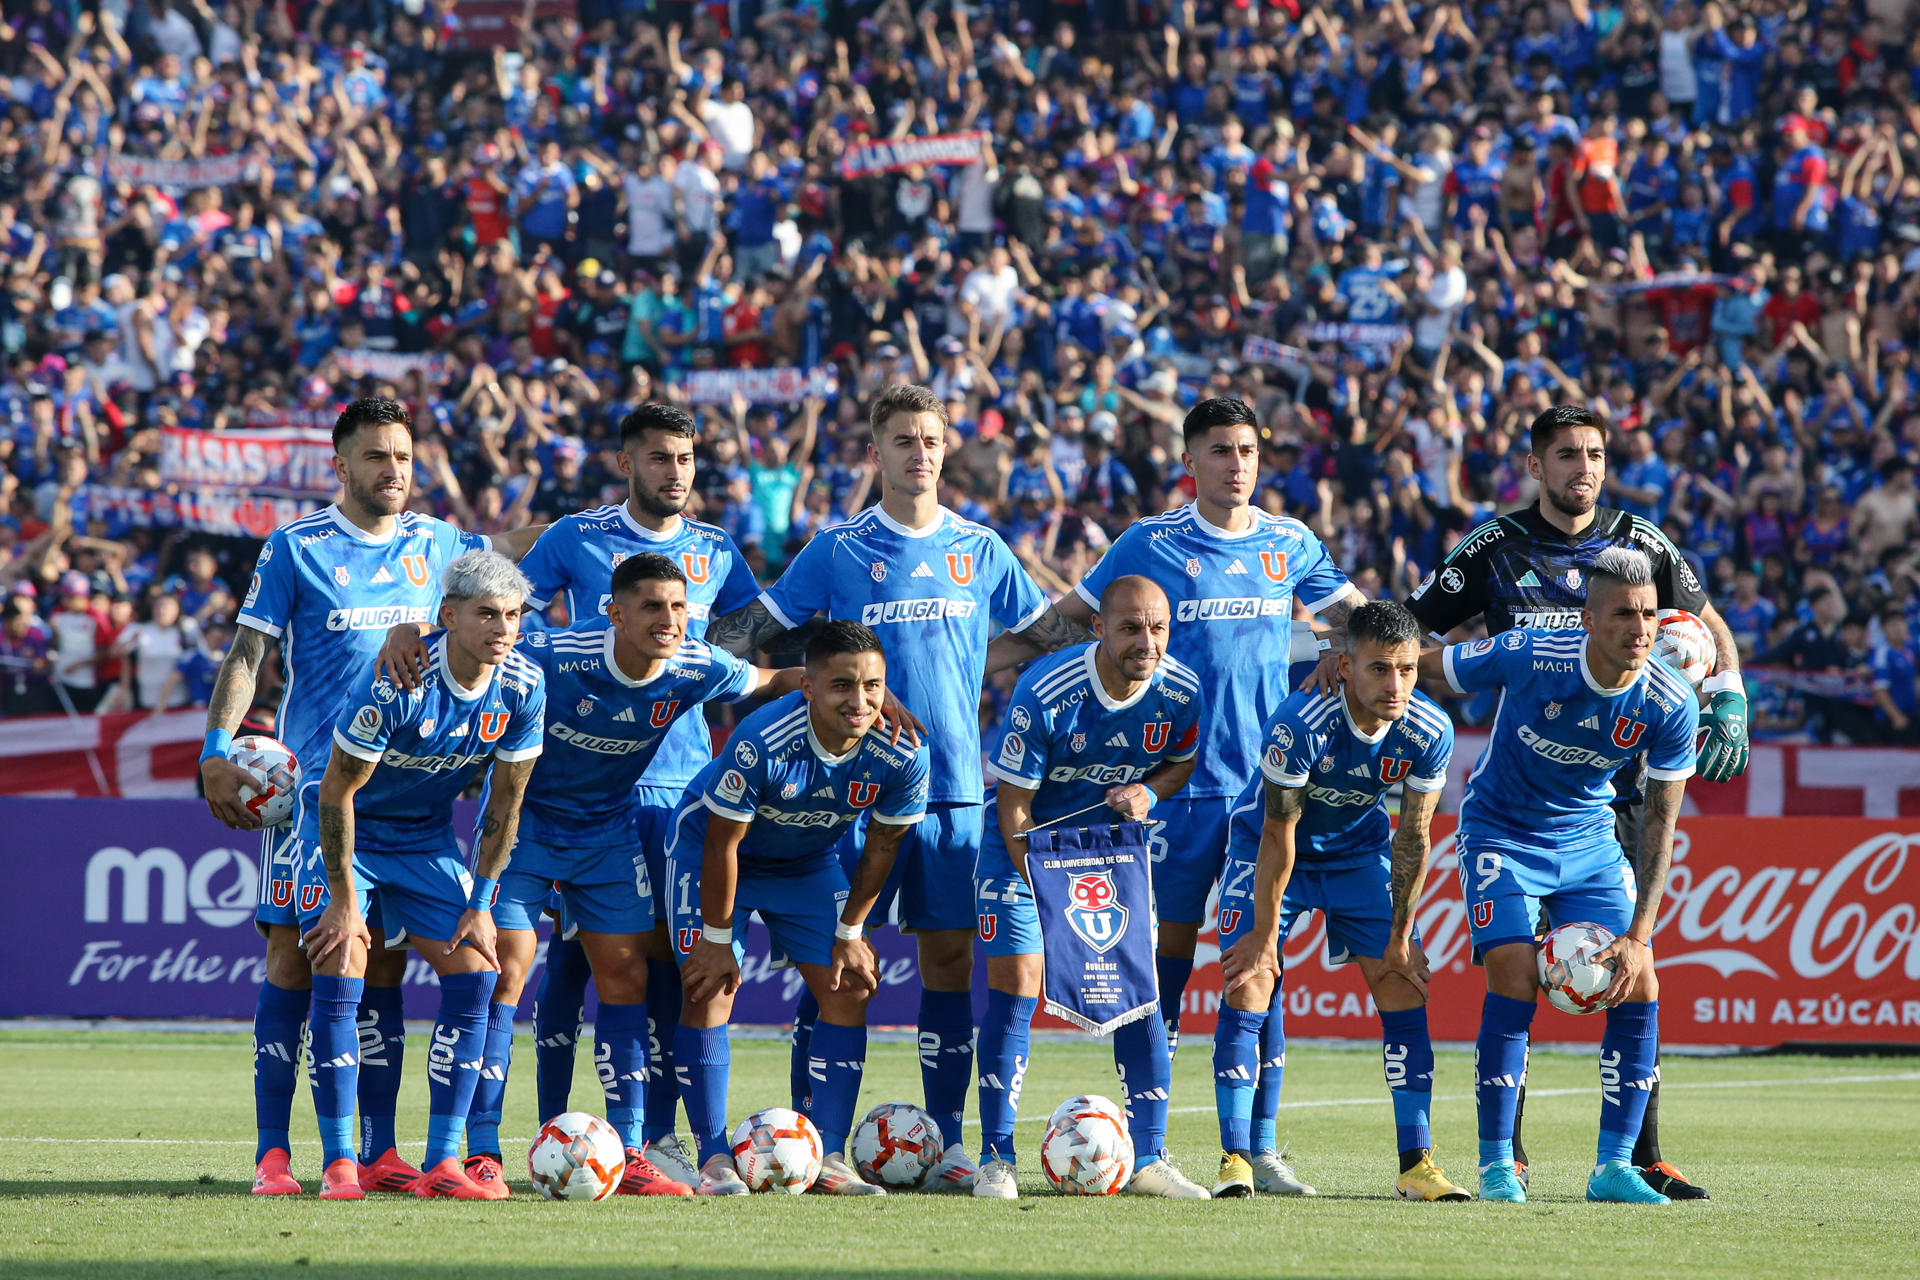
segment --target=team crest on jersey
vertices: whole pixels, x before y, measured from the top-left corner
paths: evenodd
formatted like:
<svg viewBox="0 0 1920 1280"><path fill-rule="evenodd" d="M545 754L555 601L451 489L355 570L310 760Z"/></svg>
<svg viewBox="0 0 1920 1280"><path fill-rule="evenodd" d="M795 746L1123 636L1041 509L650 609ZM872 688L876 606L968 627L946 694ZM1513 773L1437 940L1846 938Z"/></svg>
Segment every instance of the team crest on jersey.
<svg viewBox="0 0 1920 1280"><path fill-rule="evenodd" d="M1399 782L1406 777L1410 770L1411 761L1403 758L1393 757L1382 757L1380 761L1380 779L1383 783L1390 784Z"/></svg>
<svg viewBox="0 0 1920 1280"><path fill-rule="evenodd" d="M401 556L401 565L409 583L416 587L425 587L430 580L426 555L411 554Z"/></svg>
<svg viewBox="0 0 1920 1280"><path fill-rule="evenodd" d="M1242 913L1237 909L1223 909L1218 912L1218 932L1222 935L1233 932Z"/></svg>
<svg viewBox="0 0 1920 1280"><path fill-rule="evenodd" d="M1618 716L1611 737L1612 742L1622 749L1631 750L1641 738L1646 727L1644 723L1625 716Z"/></svg>
<svg viewBox="0 0 1920 1280"><path fill-rule="evenodd" d="M1111 870L1075 874L1069 882L1069 905L1063 910L1067 923L1082 940L1097 953L1103 954L1116 945L1124 936L1130 912L1119 901Z"/></svg>
<svg viewBox="0 0 1920 1280"><path fill-rule="evenodd" d="M681 556L684 573L689 582L697 584L706 583L710 577L710 555L702 553L683 552Z"/></svg>
<svg viewBox="0 0 1920 1280"><path fill-rule="evenodd" d="M1142 725L1144 749L1151 754L1162 751L1166 745L1171 727L1170 721L1156 720Z"/></svg>
<svg viewBox="0 0 1920 1280"><path fill-rule="evenodd" d="M880 789L879 783L850 780L848 786L848 802L851 807L863 810L873 804Z"/></svg>
<svg viewBox="0 0 1920 1280"><path fill-rule="evenodd" d="M497 712L488 711L480 714L478 725L478 735L482 742L492 743L500 739L506 730L509 720L509 713L503 711Z"/></svg>
<svg viewBox="0 0 1920 1280"><path fill-rule="evenodd" d="M1030 716L1025 706L1015 706L1012 711L1010 717L1010 726L1017 731L1024 731L1030 727Z"/></svg>
<svg viewBox="0 0 1920 1280"><path fill-rule="evenodd" d="M326 892L326 887L318 884L307 884L300 887L300 910L304 913L311 913L320 908L322 895Z"/></svg>
<svg viewBox="0 0 1920 1280"><path fill-rule="evenodd" d="M427 718L420 724L419 733L422 737L432 734L437 724L437 718Z"/></svg>
<svg viewBox="0 0 1920 1280"><path fill-rule="evenodd" d="M663 701L653 702L650 713L650 724L654 727L665 727L671 723L680 704L679 699L671 699Z"/></svg>
<svg viewBox="0 0 1920 1280"><path fill-rule="evenodd" d="M618 568L628 557L630 553L623 551L615 551L610 554L611 567Z"/></svg>
<svg viewBox="0 0 1920 1280"><path fill-rule="evenodd" d="M1561 713L1562 709L1562 705L1556 702L1549 702L1544 709L1544 715L1546 719L1551 720L1556 719Z"/></svg>
<svg viewBox="0 0 1920 1280"><path fill-rule="evenodd" d="M949 576L955 584L963 586L970 584L974 577L974 556L970 553L947 553L945 558Z"/></svg>
<svg viewBox="0 0 1920 1280"><path fill-rule="evenodd" d="M1190 577L1197 578L1201 572L1201 565L1198 557L1189 557L1185 563L1185 571Z"/></svg>
<svg viewBox="0 0 1920 1280"><path fill-rule="evenodd" d="M1330 773L1335 763L1331 756L1323 756L1318 762L1317 767L1318 771L1323 774Z"/></svg>
<svg viewBox="0 0 1920 1280"><path fill-rule="evenodd" d="M335 566L333 574L334 578L337 584L344 587L350 584L350 576L349 572L345 566Z"/></svg>
<svg viewBox="0 0 1920 1280"><path fill-rule="evenodd" d="M1083 751L1086 745L1086 734L1078 732L1071 735L1070 742L1070 750L1077 753Z"/></svg>
<svg viewBox="0 0 1920 1280"><path fill-rule="evenodd" d="M785 800L792 800L798 793L800 786L799 781L790 781L783 786L781 793L781 798Z"/></svg>
<svg viewBox="0 0 1920 1280"><path fill-rule="evenodd" d="M1260 556L1264 574L1273 582L1283 582L1287 575L1287 555L1283 552L1261 551Z"/></svg>
<svg viewBox="0 0 1920 1280"><path fill-rule="evenodd" d="M887 576L887 567L884 561L876 560L870 564L870 576L875 583L883 583Z"/></svg>
<svg viewBox="0 0 1920 1280"><path fill-rule="evenodd" d="M701 930L696 927L682 927L676 933L676 944L680 954L685 955L691 954L694 946L701 936Z"/></svg>
<svg viewBox="0 0 1920 1280"><path fill-rule="evenodd" d="M584 717L588 715L593 711L595 704L595 700L590 697L580 699L576 708L578 715Z"/></svg>
<svg viewBox="0 0 1920 1280"><path fill-rule="evenodd" d="M1503 637L1503 641L1506 647L1511 650L1520 650L1526 643L1526 636L1520 631L1516 630L1507 632Z"/></svg>
<svg viewBox="0 0 1920 1280"><path fill-rule="evenodd" d="M1582 586L1582 575L1578 569L1570 567L1564 577L1565 584L1572 590L1579 591Z"/></svg>
<svg viewBox="0 0 1920 1280"><path fill-rule="evenodd" d="M1489 901L1482 901L1474 904L1473 911L1473 920L1476 927L1484 929L1491 925L1493 918L1493 903Z"/></svg>

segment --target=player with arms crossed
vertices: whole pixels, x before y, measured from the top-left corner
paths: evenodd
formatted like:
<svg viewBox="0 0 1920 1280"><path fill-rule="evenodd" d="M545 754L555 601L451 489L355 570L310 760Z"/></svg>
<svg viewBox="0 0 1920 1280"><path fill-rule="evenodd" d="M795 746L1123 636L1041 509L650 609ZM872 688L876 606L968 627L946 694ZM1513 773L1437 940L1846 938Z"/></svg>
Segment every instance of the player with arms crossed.
<svg viewBox="0 0 1920 1280"><path fill-rule="evenodd" d="M1333 692L1298 691L1281 703L1268 728L1260 770L1234 811L1218 912L1226 998L1215 1031L1214 1070L1223 1152L1216 1196L1245 1197L1255 1191L1255 1165L1264 1160L1269 1167L1260 1189L1314 1195L1273 1150L1284 1071L1280 942L1309 911L1323 912L1330 963L1357 963L1380 1013L1386 1074L1394 1107L1400 1165L1395 1194L1411 1201L1464 1201L1472 1196L1451 1182L1433 1160L1429 1122L1434 1059L1425 1009L1428 969L1412 916L1428 866L1430 819L1436 810L1453 749L1453 724L1436 704L1415 690L1421 633L1411 614L1398 603L1374 600L1350 614L1339 665L1343 684ZM1390 837L1385 796L1396 784L1404 784L1399 827ZM1278 1040L1279 1052L1264 1061L1262 1045Z"/></svg>
<svg viewBox="0 0 1920 1280"><path fill-rule="evenodd" d="M893 695L930 731L934 767L927 818L902 847L892 921L916 933L922 990L918 1030L925 1102L950 1144L930 1183L942 1191L966 1191L975 1172L959 1139L973 1064L973 874L984 822L978 706L993 623L1033 637L1034 652L1050 651L1088 632L1063 620L997 533L941 508L937 494L949 426L945 404L927 388L902 384L884 388L870 409L871 455L880 476L880 502L850 520L826 527L792 560L777 583L746 609L714 622L710 640L744 657L769 638L818 614L871 626L885 643ZM796 1066L810 1055L804 1040L810 1011L803 1000L794 1046Z"/></svg>
<svg viewBox="0 0 1920 1280"><path fill-rule="evenodd" d="M1364 603L1316 536L1297 520L1273 515L1252 505L1260 471L1257 421L1250 407L1236 398L1203 399L1185 416L1183 464L1195 482L1196 500L1169 513L1136 521L1057 608L1068 623L1086 624L1108 582L1122 575L1144 575L1160 585L1173 604L1170 655L1197 674L1210 702L1196 767L1185 791L1157 809L1150 835L1159 926L1157 968L1170 1045L1177 1047L1179 1014L1207 904L1225 854L1230 809L1256 770L1266 720L1286 695L1296 599L1333 627L1318 676L1323 687L1332 684L1333 648L1350 609ZM1035 636L1002 636L989 655L989 671L1033 657Z"/></svg>
<svg viewBox="0 0 1920 1280"><path fill-rule="evenodd" d="M1671 1199L1652 1188L1629 1160L1657 1071L1658 989L1651 944L1686 780L1694 772L1697 702L1686 681L1650 654L1657 629L1658 596L1648 555L1632 547L1600 550L1588 569L1583 631L1520 629L1422 654L1421 674L1442 677L1458 693L1500 690L1501 698L1487 749L1469 778L1454 842L1476 958L1485 966L1488 988L1476 1050L1482 1199L1522 1203L1527 1198L1511 1149L1514 1119L1538 994L1534 904L1543 909L1550 925L1591 921L1617 935L1598 958L1615 969L1600 1049L1602 1100L1597 1163L1586 1188L1588 1200L1667 1205ZM1641 751L1647 752L1646 808L1636 869L1615 836L1613 777Z"/></svg>
<svg viewBox="0 0 1920 1280"><path fill-rule="evenodd" d="M403 693L370 662L352 676L331 728L331 752L324 776L303 786L297 818L304 861L302 906L303 939L315 971L310 1072L325 1161L322 1198L362 1199L353 1153L352 1128L359 1053L355 1019L367 961L369 911L377 911L392 944L402 937L440 977L441 1003L429 1050L429 1117L426 1155L412 1191L422 1198L503 1199L509 1194L504 1180L470 1180L458 1158L470 1104L482 1070L488 1004L497 978L496 931L490 912L515 839L522 793L541 748L545 687L541 669L514 652L527 585L516 567L499 553L480 551L461 556L445 571L439 619L445 630L429 642L428 668L415 692ZM473 870L469 873L455 837L452 805L484 765L490 780Z"/></svg>
<svg viewBox="0 0 1920 1280"><path fill-rule="evenodd" d="M407 409L392 399L364 398L348 404L333 426L334 472L344 491L338 503L277 529L262 546L233 640L212 689L200 774L213 816L237 830L260 828L238 793L252 778L227 759L227 748L250 704L269 646L279 641L284 687L276 718L276 736L297 755L304 777L317 780L327 763L333 710L341 698L341 678L375 657L391 624L404 623L411 637L436 614L442 572L458 555L492 545L512 559L531 545L538 530L522 530L491 540L407 509L414 460ZM302 871L292 821L263 832L256 924L267 940L266 976L259 993L254 1024L254 1078L257 1130L255 1195L299 1194L289 1166L289 1128L301 1034L310 1001L311 971L299 944L300 907L294 890ZM361 1012L361 1182L367 1190L407 1191L419 1174L395 1150L394 1121L405 1044L400 985L405 971L405 953L377 948L368 959L366 1003Z"/></svg>
<svg viewBox="0 0 1920 1280"><path fill-rule="evenodd" d="M767 689L781 695L799 686L799 671L765 672L689 636L687 581L680 565L663 554L638 553L613 570L607 618L591 617L566 630L522 634L519 653L544 671L548 693L544 751L526 787L519 836L495 911L501 972L490 1009L484 1070L472 1108L465 1169L482 1184L502 1176L498 1126L510 1063L514 1014L538 945L534 929L556 884L599 988L595 1062L607 1100L607 1115L628 1150L620 1194L691 1195L689 1186L661 1172L643 1154L649 1008L646 939L654 928L651 862L661 850L633 845L630 796L635 782L673 739L675 727L709 700L735 700Z"/></svg>
<svg viewBox="0 0 1920 1280"><path fill-rule="evenodd" d="M1594 413L1575 405L1558 405L1539 414L1531 425L1528 470L1541 487L1536 505L1498 517L1474 529L1412 594L1407 605L1437 642L1478 614L1495 636L1516 627L1569 628L1579 626L1588 570L1608 547L1635 547L1649 556L1659 609L1686 609L1700 617L1715 639L1714 673L1700 690L1708 700L1696 768L1705 781L1724 782L1743 774L1748 763L1747 706L1734 637L1682 556L1657 526L1634 515L1595 505L1607 481L1606 434ZM1659 1088L1657 1076L1633 1159L1650 1185L1676 1199L1705 1199L1708 1195L1662 1158L1658 1136ZM1638 854L1640 805L1627 799L1638 789L1641 762L1636 758L1620 788L1620 840L1631 856ZM1524 1185L1528 1162L1519 1134L1526 1096L1523 1087L1516 1121L1515 1158Z"/></svg>
<svg viewBox="0 0 1920 1280"><path fill-rule="evenodd" d="M1020 676L986 767L997 781L989 790L999 820L986 831L975 876L979 932L987 955L988 999L978 1045L983 1148L974 1196L1017 1199L1013 1136L1030 1041L1030 1026L1045 982L1041 926L1027 875L1026 833L1080 816L1082 824L1110 819L1088 814L1102 805L1125 820L1144 821L1155 806L1184 788L1195 764L1204 697L1193 673L1166 656L1171 611L1165 593L1149 579L1128 575L1107 584L1094 620L1095 642L1062 650L1030 665ZM1164 1151L1172 1070L1163 1019L1151 1015L1115 1028L1112 1041L1138 1163L1126 1188L1132 1194L1206 1199L1207 1191L1183 1176Z"/></svg>
<svg viewBox="0 0 1920 1280"><path fill-rule="evenodd" d="M877 635L857 622L823 624L807 645L801 691L763 706L739 724L724 753L702 769L676 813L669 851L673 881L669 890L676 947L683 959L684 998L676 1048L680 1087L701 1159L698 1192L711 1195L745 1193L728 1148L726 1110L730 1055L727 1026L741 977L746 916L755 912L771 934L772 951L797 967L821 1009L810 1040L808 1071L813 1082L812 1118L821 1132L825 1159L812 1191L824 1194L884 1194L884 1189L862 1181L844 1159L866 1058L866 1002L878 988L878 964L864 932L905 835L927 811L929 747L898 748L872 729L880 719L888 667ZM835 847L862 814L871 815L867 836L850 880Z"/></svg>

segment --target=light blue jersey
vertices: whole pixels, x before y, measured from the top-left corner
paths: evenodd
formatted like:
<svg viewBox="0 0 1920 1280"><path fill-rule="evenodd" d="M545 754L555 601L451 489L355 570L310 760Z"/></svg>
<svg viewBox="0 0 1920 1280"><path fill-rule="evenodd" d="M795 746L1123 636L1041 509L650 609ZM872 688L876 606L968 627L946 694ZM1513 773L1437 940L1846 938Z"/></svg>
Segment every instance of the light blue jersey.
<svg viewBox="0 0 1920 1280"><path fill-rule="evenodd" d="M791 629L818 613L863 623L879 635L886 655L889 690L927 727L936 766L930 802L978 805L983 796L978 706L993 623L1017 632L1035 622L1051 604L997 533L942 508L935 522L920 531L905 528L876 505L850 520L827 526L797 554L777 583L760 596L775 620Z"/></svg>
<svg viewBox="0 0 1920 1280"><path fill-rule="evenodd" d="M366 662L350 680L321 739L356 759L378 764L354 797L355 853L441 853L454 845L453 804L488 760L511 762L533 759L541 753L546 689L540 668L515 651L491 671L482 688L466 690L455 681L448 667L446 634L429 639L427 665L419 688L407 693L375 673L375 662ZM302 788L296 816L300 839L317 843L321 770L314 770Z"/></svg>
<svg viewBox="0 0 1920 1280"><path fill-rule="evenodd" d="M1101 804L1109 788L1136 783L1163 765L1192 759L1196 755L1205 702L1196 676L1176 660L1166 657L1134 696L1121 703L1109 697L1096 671L1096 642L1065 649L1037 660L1022 672L985 764L994 778L1036 791L1031 808L1036 828ZM1011 875L1013 869L998 821L987 822L976 877ZM1085 823L1100 821L1097 811L1081 820Z"/></svg>
<svg viewBox="0 0 1920 1280"><path fill-rule="evenodd" d="M1208 715L1201 727L1198 764L1183 797L1236 797L1254 773L1267 720L1286 695L1295 596L1316 613L1347 592L1349 583L1318 538L1300 522L1253 509L1250 529L1238 535L1208 523L1191 504L1166 514L1134 522L1076 588L1083 599L1096 610L1104 587L1119 576L1142 575L1160 585L1173 606L1168 654L1196 675L1208 698Z"/></svg>
<svg viewBox="0 0 1920 1280"><path fill-rule="evenodd" d="M614 659L615 630L602 619L591 618L565 630L525 633L516 652L542 670L548 691L543 753L526 787L520 830L524 837L555 845L582 846L628 838L632 823L631 788L672 738L672 728L706 701L738 698L754 686L754 666L690 637L650 681L636 681L621 671Z"/></svg>
<svg viewBox="0 0 1920 1280"><path fill-rule="evenodd" d="M1650 779L1683 780L1694 772L1697 703L1688 683L1657 659L1650 659L1624 690L1601 688L1587 663L1588 639L1584 631L1517 629L1443 650L1444 671L1449 684L1460 693L1499 691L1500 701L1487 748L1469 778L1461 809L1461 831L1567 855L1596 849L1618 857L1611 803L1615 798L1612 775L1645 751Z"/></svg>
<svg viewBox="0 0 1920 1280"><path fill-rule="evenodd" d="M1364 735L1355 724L1343 689L1326 695L1311 690L1293 692L1281 703L1268 728L1258 776L1251 781L1235 807L1230 842L1236 856L1257 851L1264 814L1264 783L1306 789L1306 800L1296 826L1295 853L1300 870L1333 871L1376 864L1389 848L1389 823L1384 797L1397 783L1423 793L1443 788L1454 745L1454 727L1439 706L1416 690L1402 718L1384 724L1373 736Z"/></svg>
<svg viewBox="0 0 1920 1280"><path fill-rule="evenodd" d="M754 712L737 727L724 753L704 768L687 791L675 815L668 855L676 862L698 865L703 857L707 813L752 824L737 849L741 876L804 876L838 862L833 847L863 814L881 824L910 825L923 819L928 801L929 751L925 743L911 751L890 746L878 732L869 732L844 756L829 756L813 733L806 697L796 691Z"/></svg>
<svg viewBox="0 0 1920 1280"><path fill-rule="evenodd" d="M284 688L276 720L276 737L297 754L304 776L317 780L328 761L331 718L341 699L343 676L358 671L377 655L391 625L432 621L441 597L441 572L459 555L491 546L488 538L462 531L444 521L412 512L399 513L393 533L378 541L350 523L334 505L278 528L263 544L237 622L280 639Z"/></svg>
<svg viewBox="0 0 1920 1280"><path fill-rule="evenodd" d="M628 557L649 552L673 559L687 577L687 639L702 640L712 617L729 613L752 602L760 589L733 540L719 528L683 517L671 532L657 533L639 524L623 502L562 517L544 532L520 565L533 587L529 607L542 611L557 599L565 604L570 624L590 623L606 616L612 572ZM672 726L644 775L645 785L681 790L713 755L705 717L687 717Z"/></svg>

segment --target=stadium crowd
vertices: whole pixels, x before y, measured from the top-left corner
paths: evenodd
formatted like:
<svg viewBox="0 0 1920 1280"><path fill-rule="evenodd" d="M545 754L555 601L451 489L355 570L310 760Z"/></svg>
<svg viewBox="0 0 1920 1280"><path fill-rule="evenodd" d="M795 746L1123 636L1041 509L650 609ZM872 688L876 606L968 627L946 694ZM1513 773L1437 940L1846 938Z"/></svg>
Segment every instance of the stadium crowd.
<svg viewBox="0 0 1920 1280"><path fill-rule="evenodd" d="M1479 521L1532 499L1524 426L1549 401L1588 403L1612 425L1606 501L1659 523L1682 548L1741 642L1759 739L1919 741L1920 565L1914 468L1920 445L1920 32L1911 0L1429 3L1107 0L914 6L900 0L501 3L9 0L0 34L0 349L0 714L168 707L204 699L258 543L124 496L161 492L167 430L321 425L357 394L396 394L416 416L415 505L488 532L621 498L614 423L647 398L690 400L704 419L695 514L724 526L766 581L807 537L869 501L864 403L889 380L928 383L949 405L946 505L1002 532L1044 587L1066 590L1131 519L1185 501L1179 420L1197 396L1235 394L1256 406L1265 441L1261 504L1306 520L1366 593L1402 597Z"/></svg>

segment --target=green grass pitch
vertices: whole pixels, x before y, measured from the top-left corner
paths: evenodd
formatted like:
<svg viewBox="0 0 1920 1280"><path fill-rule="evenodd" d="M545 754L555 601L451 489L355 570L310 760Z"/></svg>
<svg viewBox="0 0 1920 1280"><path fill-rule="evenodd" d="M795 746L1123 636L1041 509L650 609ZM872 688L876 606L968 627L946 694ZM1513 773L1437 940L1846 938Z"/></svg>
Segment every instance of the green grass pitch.
<svg viewBox="0 0 1920 1280"><path fill-rule="evenodd" d="M555 1204L538 1200L524 1182L524 1137L507 1156L515 1198L482 1206L379 1195L356 1205L317 1202L317 1144L296 1142L295 1168L310 1194L271 1202L249 1197L252 1087L244 1035L0 1032L0 1276L188 1279L276 1274L448 1278L611 1275L710 1278L1136 1275L1238 1280L1259 1275L1458 1277L1541 1276L1875 1276L1913 1274L1915 1150L1920 1144L1920 1065L1912 1059L1777 1057L1668 1060L1662 1118L1665 1147L1716 1199L1659 1210L1583 1203L1597 1116L1597 1072L1590 1054L1536 1053L1531 1068L1527 1134L1535 1166L1533 1200L1526 1206L1404 1204L1391 1199L1394 1136L1377 1051L1300 1045L1290 1053L1281 1134L1317 1199L1190 1202L1067 1199L1048 1193L1037 1169L1038 1126L1061 1097L1113 1088L1109 1050L1088 1040L1038 1042L1026 1083L1019 1204L910 1194L852 1202L813 1197ZM1206 1042L1192 1039L1176 1062L1172 1149L1195 1180L1210 1182L1217 1153ZM1435 1130L1440 1160L1464 1185L1475 1184L1470 1054L1443 1051L1436 1070ZM786 1102L786 1046L763 1040L735 1044L734 1111ZM862 1101L920 1098L916 1061L906 1043L875 1043ZM508 1101L508 1135L531 1133L532 1047L523 1035ZM410 1064L401 1118L423 1133L425 1085L417 1060ZM584 1054L574 1100L592 1108L599 1098ZM313 1134L304 1088L296 1102L295 1133Z"/></svg>

